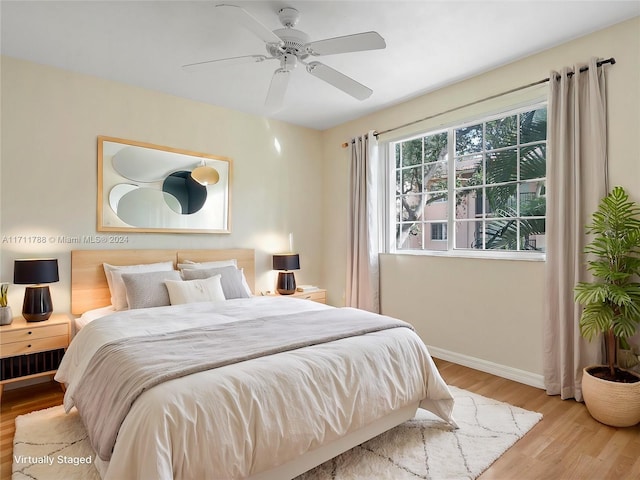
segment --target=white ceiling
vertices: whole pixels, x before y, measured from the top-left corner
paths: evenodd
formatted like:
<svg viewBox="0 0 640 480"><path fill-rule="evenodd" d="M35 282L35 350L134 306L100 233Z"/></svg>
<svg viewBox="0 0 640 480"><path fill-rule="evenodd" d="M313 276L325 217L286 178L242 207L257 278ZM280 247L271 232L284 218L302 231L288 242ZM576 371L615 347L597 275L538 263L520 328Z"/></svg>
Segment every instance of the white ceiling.
<svg viewBox="0 0 640 480"><path fill-rule="evenodd" d="M2 54L122 82L318 129L324 129L367 114L603 28L640 14L640 1L451 1L239 1L235 0L203 1L2 1L0 5ZM232 66L212 72L187 73L180 67L185 64L225 57L266 53L263 42L241 27L224 20L214 6L220 2L242 6L271 30L281 28L276 11L285 6L295 7L302 14L296 28L305 32L314 40L373 30L378 32L386 39L387 49L320 57L316 59L369 86L375 92L368 100L358 101L298 68L293 73L282 110L273 114L265 110L264 101L273 71L279 66L273 61Z"/></svg>

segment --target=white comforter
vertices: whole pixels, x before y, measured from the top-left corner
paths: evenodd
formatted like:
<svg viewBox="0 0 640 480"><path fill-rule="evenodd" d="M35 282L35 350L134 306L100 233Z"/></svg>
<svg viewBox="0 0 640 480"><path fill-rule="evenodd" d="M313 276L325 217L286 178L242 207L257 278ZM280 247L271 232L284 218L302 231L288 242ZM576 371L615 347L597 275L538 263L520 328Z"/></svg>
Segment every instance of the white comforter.
<svg viewBox="0 0 640 480"><path fill-rule="evenodd" d="M423 406L450 422L453 400L420 338L408 328L396 328L243 362L169 381L144 392L133 405L119 432L111 460L103 474L104 479L237 479L266 471L364 426L394 410L419 401ZM334 308L306 300L272 297L254 297L215 304L201 303L118 312L91 322L76 335L66 353L55 379L68 385L63 404L68 412L74 405L73 396L90 359L101 345L123 337L173 331L212 323L207 311L224 315L230 321L313 310Z"/></svg>

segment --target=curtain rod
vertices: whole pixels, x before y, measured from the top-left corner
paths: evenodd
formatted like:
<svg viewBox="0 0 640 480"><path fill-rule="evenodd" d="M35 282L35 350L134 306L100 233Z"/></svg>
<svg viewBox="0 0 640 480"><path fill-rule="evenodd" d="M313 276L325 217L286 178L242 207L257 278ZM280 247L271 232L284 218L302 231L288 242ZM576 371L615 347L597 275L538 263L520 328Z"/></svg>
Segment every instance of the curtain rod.
<svg viewBox="0 0 640 480"><path fill-rule="evenodd" d="M509 94L548 82L551 78L549 77L499 93L459 106L407 123L379 132L375 131L373 134L376 138L380 135L404 128L433 118L462 109L471 106L490 100ZM597 67L607 64L615 65L616 61L614 57L597 62ZM354 143L353 139L351 142L346 142L342 144L342 148L347 148L350 144ZM579 69L580 73L587 71L590 67L586 66ZM570 71L567 75L570 77L576 73ZM556 79L559 80L561 76L557 76Z"/></svg>

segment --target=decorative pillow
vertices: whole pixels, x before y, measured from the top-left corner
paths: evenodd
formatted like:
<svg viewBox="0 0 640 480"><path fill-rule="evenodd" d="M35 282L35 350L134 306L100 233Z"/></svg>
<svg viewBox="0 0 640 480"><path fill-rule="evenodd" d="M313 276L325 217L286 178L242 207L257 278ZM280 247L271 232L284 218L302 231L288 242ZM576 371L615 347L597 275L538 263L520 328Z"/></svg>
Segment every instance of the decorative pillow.
<svg viewBox="0 0 640 480"><path fill-rule="evenodd" d="M169 271L162 271L135 273L123 273L121 274L125 287L128 304L130 309L135 309L170 305L170 300L165 281L170 280L181 281L179 272L175 270Z"/></svg>
<svg viewBox="0 0 640 480"><path fill-rule="evenodd" d="M204 279L198 279L186 281L181 281L167 280L165 283L169 296L171 305L200 302L218 302L225 301L225 297L221 285L221 276L220 274Z"/></svg>
<svg viewBox="0 0 640 480"><path fill-rule="evenodd" d="M157 271L168 271L173 270L173 263L172 261L158 263L118 266L103 263L105 274L111 295L111 303L116 310L125 310L128 308L125 287L121 277L122 273L144 272Z"/></svg>
<svg viewBox="0 0 640 480"><path fill-rule="evenodd" d="M228 260L219 261L203 262L199 263L188 260L185 260L184 263L180 263L177 265L179 270L190 269L215 268L220 268L230 266L237 266L237 259L230 259Z"/></svg>
<svg viewBox="0 0 640 480"><path fill-rule="evenodd" d="M247 293L245 286L243 284L243 272L235 267L231 266L226 267L205 269L187 269L182 271L182 275L185 280L202 279L211 277L215 275L221 275L221 283L223 292L226 299L245 298L249 298L251 295Z"/></svg>

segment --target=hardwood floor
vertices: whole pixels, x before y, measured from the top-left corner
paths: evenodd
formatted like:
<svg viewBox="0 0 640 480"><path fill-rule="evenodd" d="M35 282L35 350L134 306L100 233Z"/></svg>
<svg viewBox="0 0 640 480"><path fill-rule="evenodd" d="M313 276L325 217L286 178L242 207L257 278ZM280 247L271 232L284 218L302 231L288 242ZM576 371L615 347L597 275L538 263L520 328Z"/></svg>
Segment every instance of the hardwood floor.
<svg viewBox="0 0 640 480"><path fill-rule="evenodd" d="M445 361L435 360L446 383L527 409L541 412L545 417L524 438L519 441L480 476L478 480L534 480L636 480L640 478L640 426L623 429L608 427L597 422L590 417L584 405L571 400L563 401L556 397L549 397L541 390ZM0 429L1 449L0 480L7 480L11 478L12 450L15 416L61 404L63 395L59 386L52 382L31 387L5 392L2 397Z"/></svg>
<svg viewBox="0 0 640 480"><path fill-rule="evenodd" d="M623 480L640 479L640 426L622 429L605 426L592 418L582 403L549 396L542 390L437 359L436 364L447 383L506 403L542 413L544 417L539 423L480 476L478 480L509 480L513 479L550 480Z"/></svg>

